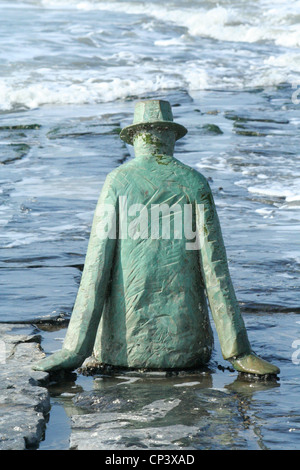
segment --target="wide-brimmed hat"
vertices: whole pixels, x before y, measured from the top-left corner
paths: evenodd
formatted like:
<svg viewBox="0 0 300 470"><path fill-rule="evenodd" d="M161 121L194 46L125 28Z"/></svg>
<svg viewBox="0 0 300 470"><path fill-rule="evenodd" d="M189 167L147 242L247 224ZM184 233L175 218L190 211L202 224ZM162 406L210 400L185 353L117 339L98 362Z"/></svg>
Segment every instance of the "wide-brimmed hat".
<svg viewBox="0 0 300 470"><path fill-rule="evenodd" d="M123 128L120 134L120 138L129 144L133 145L133 137L140 131L155 129L167 130L167 129L175 131L176 137L176 141L186 135L187 129L183 126L174 122L173 121L173 116L171 106L168 101L160 100L147 100L136 103L135 107L133 124Z"/></svg>

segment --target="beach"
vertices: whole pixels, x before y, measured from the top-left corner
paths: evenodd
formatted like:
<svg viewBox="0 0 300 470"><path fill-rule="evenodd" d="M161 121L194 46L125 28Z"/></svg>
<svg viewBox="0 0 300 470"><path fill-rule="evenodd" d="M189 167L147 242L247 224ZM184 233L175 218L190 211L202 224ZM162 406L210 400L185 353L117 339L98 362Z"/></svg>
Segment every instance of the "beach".
<svg viewBox="0 0 300 470"><path fill-rule="evenodd" d="M145 99L163 99L171 102L174 120L188 128L188 134L175 145L175 157L200 172L208 179L220 219L233 283L254 352L281 368L280 380L275 383L252 384L239 378L222 357L215 330L215 351L207 370L198 376L121 378L77 376L51 388L51 408L47 425L38 449L62 449L83 447L90 429L100 429L93 445L108 448L167 446L178 449L298 449L300 428L299 384L300 356L299 249L300 169L299 146L300 110L299 1L284 2L278 1L182 1L162 2L24 0L0 3L1 19L0 132L0 321L4 324L18 324L18 332L41 335L41 345L47 355L61 348L80 282L95 207L107 174L115 168L134 157L132 148L119 138L120 129L132 123L135 102ZM102 433L95 397L104 394L111 398L118 387L126 390L118 408L107 409L106 431ZM132 422L127 402L130 397L137 419ZM115 429L119 420L126 423L122 437ZM81 394L90 397L82 406ZM78 436L85 427L87 435Z"/></svg>

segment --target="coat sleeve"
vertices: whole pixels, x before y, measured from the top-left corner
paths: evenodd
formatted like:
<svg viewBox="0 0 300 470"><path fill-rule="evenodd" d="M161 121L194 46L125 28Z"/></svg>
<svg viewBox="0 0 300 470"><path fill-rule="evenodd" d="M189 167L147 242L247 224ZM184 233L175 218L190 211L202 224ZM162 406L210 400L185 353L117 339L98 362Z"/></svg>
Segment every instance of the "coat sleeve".
<svg viewBox="0 0 300 470"><path fill-rule="evenodd" d="M63 348L83 356L88 357L92 352L98 325L100 321L110 278L116 242L117 220L117 198L113 186L113 181L109 174L106 179L102 189L101 194L96 207L83 271L79 288L66 336L64 341Z"/></svg>
<svg viewBox="0 0 300 470"><path fill-rule="evenodd" d="M196 213L197 228L199 247L200 266L212 315L214 320L224 359L227 359L244 354L249 354L251 350L246 330L236 297L229 271L226 253L219 221L210 187L205 178L203 176L203 182L198 191Z"/></svg>

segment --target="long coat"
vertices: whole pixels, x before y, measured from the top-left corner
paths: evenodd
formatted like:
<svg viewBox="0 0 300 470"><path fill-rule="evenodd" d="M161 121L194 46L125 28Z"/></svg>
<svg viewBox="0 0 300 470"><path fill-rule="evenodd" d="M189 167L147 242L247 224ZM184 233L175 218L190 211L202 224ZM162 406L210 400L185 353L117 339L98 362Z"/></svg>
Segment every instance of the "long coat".
<svg viewBox="0 0 300 470"><path fill-rule="evenodd" d="M249 353L251 349L230 276L219 222L212 194L207 181L199 172L185 165L172 156L148 156L135 158L117 168L107 176L96 209L80 286L63 347L87 357L93 352L97 362L117 366L144 368L181 368L196 367L205 363L210 359L213 346L213 337L208 313L207 298L225 359ZM197 246L175 227L176 214L171 210L170 233L163 235L164 212L159 213L159 231L153 234L149 215L153 209L162 206L175 208L183 215L186 204L192 207L192 226ZM106 222L108 236L103 235ZM112 209L104 214L103 207ZM124 214L125 205L129 214Z"/></svg>

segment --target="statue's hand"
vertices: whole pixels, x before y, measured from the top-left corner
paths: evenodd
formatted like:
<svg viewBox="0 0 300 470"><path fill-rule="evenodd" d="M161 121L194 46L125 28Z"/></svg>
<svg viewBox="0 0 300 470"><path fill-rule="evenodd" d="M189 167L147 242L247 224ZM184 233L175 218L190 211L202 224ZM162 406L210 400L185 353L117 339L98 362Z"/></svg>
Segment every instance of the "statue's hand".
<svg viewBox="0 0 300 470"><path fill-rule="evenodd" d="M280 369L267 361L262 359L252 352L252 353L230 359L230 361L235 369L240 372L248 373L252 374L261 375L276 375L280 373Z"/></svg>
<svg viewBox="0 0 300 470"><path fill-rule="evenodd" d="M73 370L77 368L81 365L85 358L73 352L67 350L61 349L63 350L58 351L35 364L31 367L35 370L47 371L64 370Z"/></svg>

